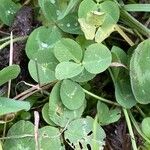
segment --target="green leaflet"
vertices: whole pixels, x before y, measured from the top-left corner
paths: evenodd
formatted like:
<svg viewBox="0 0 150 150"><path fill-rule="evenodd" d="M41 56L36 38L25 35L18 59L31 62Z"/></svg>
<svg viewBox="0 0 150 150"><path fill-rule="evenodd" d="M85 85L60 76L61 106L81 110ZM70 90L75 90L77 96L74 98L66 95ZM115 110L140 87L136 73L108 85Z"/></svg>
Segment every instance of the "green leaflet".
<svg viewBox="0 0 150 150"><path fill-rule="evenodd" d="M57 64L57 60L56 62L44 63L37 63L37 69L36 66L36 62L32 60L31 59L28 65L29 72L32 78L37 82L39 82L40 79L40 83L43 84L52 82L56 80L55 73L55 68ZM38 69L38 73L37 71Z"/></svg>
<svg viewBox="0 0 150 150"><path fill-rule="evenodd" d="M99 4L100 3L96 3L92 0L83 0L80 4L78 12L79 19L78 20L80 24L82 30L87 40L91 40L95 39L96 42L100 43L106 39L114 30L115 32L115 28L114 28L119 19L120 13L119 7L118 6L115 2L111 1L105 1Z"/></svg>
<svg viewBox="0 0 150 150"><path fill-rule="evenodd" d="M38 62L42 63L46 63L50 61L55 58L52 57L54 57L52 53L52 49L57 41L61 39L61 33L59 29L55 26L46 28L47 27L42 26L40 27L35 29L30 35L27 41L26 48L26 53L29 58L30 59L35 60L36 58Z"/></svg>
<svg viewBox="0 0 150 150"><path fill-rule="evenodd" d="M72 110L79 109L84 103L85 99L85 95L84 91L83 91L81 86L77 83L70 80L63 80L62 84L61 85L60 91L60 95L62 102L68 109Z"/></svg>
<svg viewBox="0 0 150 150"><path fill-rule="evenodd" d="M15 15L20 8L20 6L16 4L11 0L0 0L0 20L5 24L9 26L11 25L15 16Z"/></svg>
<svg viewBox="0 0 150 150"><path fill-rule="evenodd" d="M71 39L67 38L63 38L60 40L55 44L54 51L55 56L59 61L60 62L73 60L74 62L79 63L81 61L82 57L82 51L81 47L78 43Z"/></svg>
<svg viewBox="0 0 150 150"><path fill-rule="evenodd" d="M93 74L97 74L102 72L104 71L110 66L112 58L111 53L107 47L105 45L96 43L97 44L93 44L89 46L85 52L83 60L83 65L87 71Z"/></svg>
<svg viewBox="0 0 150 150"><path fill-rule="evenodd" d="M127 68L120 66L122 67L111 67L113 68L109 71L112 72L113 80L114 80L115 92L116 101L123 107L127 108L131 108L136 105L136 101L132 91L131 86L130 80L129 73L127 69ZM126 54L121 48L114 46L112 49L113 62L117 62L122 63L125 67L127 64L127 56Z"/></svg>
<svg viewBox="0 0 150 150"><path fill-rule="evenodd" d="M3 97L0 97L0 116L3 115L10 113L15 112L22 110L24 110L28 111L30 108L30 103L28 102L23 101L19 101Z"/></svg>
<svg viewBox="0 0 150 150"><path fill-rule="evenodd" d="M9 81L10 80L14 79L19 75L20 71L20 67L17 65L13 65L9 66L4 68L5 69L0 70L0 86Z"/></svg>
<svg viewBox="0 0 150 150"><path fill-rule="evenodd" d="M147 136L150 140L150 117L145 117L142 122L141 125L142 132L146 135L146 138Z"/></svg>
<svg viewBox="0 0 150 150"><path fill-rule="evenodd" d="M98 121L100 124L101 125L107 125L115 122L119 120L121 116L121 112L119 108L111 109L109 110L108 106L105 104L99 101L97 104L97 108L98 114L97 113L98 117Z"/></svg>
<svg viewBox="0 0 150 150"><path fill-rule="evenodd" d="M150 87L150 69L149 71L150 65L150 53L149 49L150 45L150 39L148 39L139 44L132 56L130 63L130 77L132 89L134 95L137 101L142 104L146 104L150 103L150 91L149 93Z"/></svg>
<svg viewBox="0 0 150 150"><path fill-rule="evenodd" d="M62 80L64 79L71 78L78 75L83 71L84 67L80 64L79 64L72 62L63 62L59 63L56 67L55 71L55 75L58 80Z"/></svg>
<svg viewBox="0 0 150 150"><path fill-rule="evenodd" d="M86 102L78 109L74 110L70 110L64 106L61 100L60 94L61 82L57 82L59 83L56 83L51 92L49 99L49 118L57 125L61 127L65 127L67 123L68 124L71 121L75 119L80 118L86 106Z"/></svg>
<svg viewBox="0 0 150 150"><path fill-rule="evenodd" d="M4 146L4 150L20 150L20 149L24 150L26 149L31 150L35 149L36 145L35 146L34 131L34 126L31 122L22 120L14 124L9 130L7 134L8 137L14 137L5 141ZM61 145L60 136L58 136L60 133L59 129L54 127L48 126L46 126L40 129L39 130L38 136L39 142L39 148L42 149L46 150L53 149L58 150L62 149L63 150L63 148ZM29 136L24 136L26 135L31 135ZM16 137L21 137L19 138L14 138Z"/></svg>
<svg viewBox="0 0 150 150"><path fill-rule="evenodd" d="M98 150L102 148L104 144L105 144L104 139L106 136L104 131L98 123L94 121L94 119L90 117L86 117L88 118L83 118L77 119L71 122L67 127L67 129L64 135L65 137L65 139L69 139L69 145L72 145L76 148L74 149L79 149L81 144L84 149L88 148L87 147L87 144L89 144L91 148L91 149Z"/></svg>

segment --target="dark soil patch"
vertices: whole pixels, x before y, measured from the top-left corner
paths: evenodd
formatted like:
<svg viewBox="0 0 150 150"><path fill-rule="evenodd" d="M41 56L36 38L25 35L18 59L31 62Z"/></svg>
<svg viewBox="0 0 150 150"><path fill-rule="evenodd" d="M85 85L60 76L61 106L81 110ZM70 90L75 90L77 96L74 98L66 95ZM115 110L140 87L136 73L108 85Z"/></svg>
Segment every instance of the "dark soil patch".
<svg viewBox="0 0 150 150"><path fill-rule="evenodd" d="M28 35L33 31L33 29L39 26L39 23L36 21L34 19L34 13L31 7L27 6L23 6L17 13L13 23L12 24L9 28L7 27L3 27L1 30L1 36L3 35L4 37L5 33L8 33L13 32L13 37L27 36ZM16 64L20 66L21 70L21 72L17 79L13 80L12 90L12 94L14 97L14 90L16 85L15 84L21 81L27 81L32 80L29 75L28 70L28 61L29 61L25 53L25 48L26 40L22 41L21 41L13 43L13 64ZM0 51L0 70L9 65L9 46L7 46L7 47ZM0 88L0 89L4 87L5 86L1 87ZM36 22L36 24L34 23Z"/></svg>

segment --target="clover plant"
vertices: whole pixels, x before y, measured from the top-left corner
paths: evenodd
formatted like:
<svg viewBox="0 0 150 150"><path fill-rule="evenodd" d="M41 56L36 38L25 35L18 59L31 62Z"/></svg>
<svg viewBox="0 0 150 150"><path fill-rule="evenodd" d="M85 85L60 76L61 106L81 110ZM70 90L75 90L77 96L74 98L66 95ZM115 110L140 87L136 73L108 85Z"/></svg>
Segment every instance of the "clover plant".
<svg viewBox="0 0 150 150"><path fill-rule="evenodd" d="M23 6L27 4L35 10L33 15L39 23L30 34L25 37L7 37L0 39L0 54L5 47L14 42L25 44L24 50L28 58L28 69L26 70L31 76L26 78L32 78L29 82L21 81L14 86L17 88L19 84L23 83L32 87L13 98L6 92L2 93L0 88L0 118L6 117L4 119L0 119L0 124L4 124L3 136L0 139L0 149L7 150L63 150L71 148L77 150L81 149L88 150L102 150L106 145L107 134L104 129L108 125L114 124L121 119L125 118L129 131L133 150L137 150L138 146L134 135L133 128L135 128L142 139L146 150L150 147L150 123L148 107L150 103L150 30L127 12L134 11L141 11L145 13L145 18L149 16L150 8L149 4L124 4L123 1L111 0L50 0L26 1L23 5L21 1L5 0L0 0L0 23L4 26L11 27L17 13ZM10 85L20 74L23 70L19 65L13 64L9 64L9 66L5 67L0 70L0 86L4 86L8 83L8 93L11 91ZM19 119L19 115L24 111L29 111L31 117L27 119ZM7 116L13 113L15 117L9 122ZM111 91L111 97L108 90L104 91L105 87L109 87ZM39 112L40 116L33 115L33 111ZM93 87L96 81L96 89ZM5 123L9 124L8 128ZM30 118L34 118L34 122Z"/></svg>

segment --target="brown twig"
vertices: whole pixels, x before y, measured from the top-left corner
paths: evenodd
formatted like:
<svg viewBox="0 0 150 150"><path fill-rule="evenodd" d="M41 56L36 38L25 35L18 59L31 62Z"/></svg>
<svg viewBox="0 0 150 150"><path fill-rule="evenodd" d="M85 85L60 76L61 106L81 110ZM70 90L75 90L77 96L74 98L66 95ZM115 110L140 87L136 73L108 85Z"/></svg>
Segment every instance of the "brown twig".
<svg viewBox="0 0 150 150"><path fill-rule="evenodd" d="M23 97L27 95L32 92L37 92L43 89L42 88L44 88L44 89L49 87L51 85L45 85L41 86L41 88L39 88L39 85L35 85L35 86L28 89L18 95L13 98L14 99L18 99L19 100Z"/></svg>
<svg viewBox="0 0 150 150"><path fill-rule="evenodd" d="M54 85L57 81L55 81L49 84L40 85L42 86L39 88L39 84L35 85L35 86L30 88L23 92L13 98L14 99L23 100L35 93L41 91L41 90L45 90L48 89Z"/></svg>

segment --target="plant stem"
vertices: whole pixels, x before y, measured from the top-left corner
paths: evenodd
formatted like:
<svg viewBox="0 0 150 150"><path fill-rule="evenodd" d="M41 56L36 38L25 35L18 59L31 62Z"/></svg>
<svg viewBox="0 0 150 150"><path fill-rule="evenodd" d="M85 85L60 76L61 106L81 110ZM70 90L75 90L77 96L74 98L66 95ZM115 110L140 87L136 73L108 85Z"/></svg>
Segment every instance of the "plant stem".
<svg viewBox="0 0 150 150"><path fill-rule="evenodd" d="M108 70L110 74L112 80L115 86L115 79L111 69L110 68L109 66Z"/></svg>
<svg viewBox="0 0 150 150"><path fill-rule="evenodd" d="M136 105L136 107L139 112L144 119L146 116L139 106Z"/></svg>
<svg viewBox="0 0 150 150"><path fill-rule="evenodd" d="M124 107L123 110L126 120L128 128L130 134L132 146L133 150L138 150L136 143L136 142L133 131L130 120L130 119L127 111Z"/></svg>
<svg viewBox="0 0 150 150"><path fill-rule="evenodd" d="M10 38L10 50L9 61L9 65L10 67L13 63L13 34L11 31ZM5 137L7 125L8 116L6 114L5 119L5 121L3 131L3 137ZM8 87L7 98L11 97L10 96L11 88L11 80L9 80L8 83Z"/></svg>
<svg viewBox="0 0 150 150"><path fill-rule="evenodd" d="M22 37L18 37L13 39L13 43L16 42L25 40L29 37L28 36L24 36ZM4 48L10 44L11 40L10 40L6 42L1 45L0 46L0 51Z"/></svg>
<svg viewBox="0 0 150 150"><path fill-rule="evenodd" d="M144 41L144 39L140 33L136 30L134 30L134 31L140 39L142 41ZM138 40L138 39L137 38L137 40ZM135 41L135 43L136 43L136 42Z"/></svg>
<svg viewBox="0 0 150 150"><path fill-rule="evenodd" d="M137 131L141 137L145 140L150 144L150 139L147 138L142 132L137 123L132 114L130 110L129 111L129 115L134 126Z"/></svg>
<svg viewBox="0 0 150 150"><path fill-rule="evenodd" d="M132 30L121 25L118 25L121 29L133 35L134 35L134 32Z"/></svg>
<svg viewBox="0 0 150 150"><path fill-rule="evenodd" d="M23 4L23 6L27 5L32 1L30 0L26 0Z"/></svg>
<svg viewBox="0 0 150 150"><path fill-rule="evenodd" d="M9 37L7 37L0 39L0 42L2 42L10 39L10 35Z"/></svg>
<svg viewBox="0 0 150 150"><path fill-rule="evenodd" d="M59 82L57 80L55 81L51 82L53 83L41 85L41 87L40 89L38 84L33 87L32 87L29 89L28 89L25 91L14 97L13 99L23 100L27 98L33 94L42 90L45 90L51 87L56 83Z"/></svg>
<svg viewBox="0 0 150 150"><path fill-rule="evenodd" d="M34 136L35 142L35 150L40 150L39 141L39 119L40 121L39 112L38 111L34 111L34 132L35 138Z"/></svg>
<svg viewBox="0 0 150 150"><path fill-rule="evenodd" d="M9 65L10 67L13 63L13 34L11 31L10 40L10 50L9 61ZM8 90L7 97L9 98L10 97L11 87L11 80L9 80L8 83Z"/></svg>
<svg viewBox="0 0 150 150"><path fill-rule="evenodd" d="M122 18L123 22L127 23L125 24L134 29L135 29L140 33L145 36L149 38L150 36L150 29L149 29L138 21L133 17L126 11L122 8L120 10L121 15L120 13L121 17L121 20Z"/></svg>
<svg viewBox="0 0 150 150"><path fill-rule="evenodd" d="M136 45L134 43L125 33L118 25L115 25L115 30L124 38L127 43L131 46Z"/></svg>
<svg viewBox="0 0 150 150"><path fill-rule="evenodd" d="M84 89L83 90L84 92L89 95L103 102L117 106L120 106L121 107L118 103L114 102L111 101L96 95Z"/></svg>

